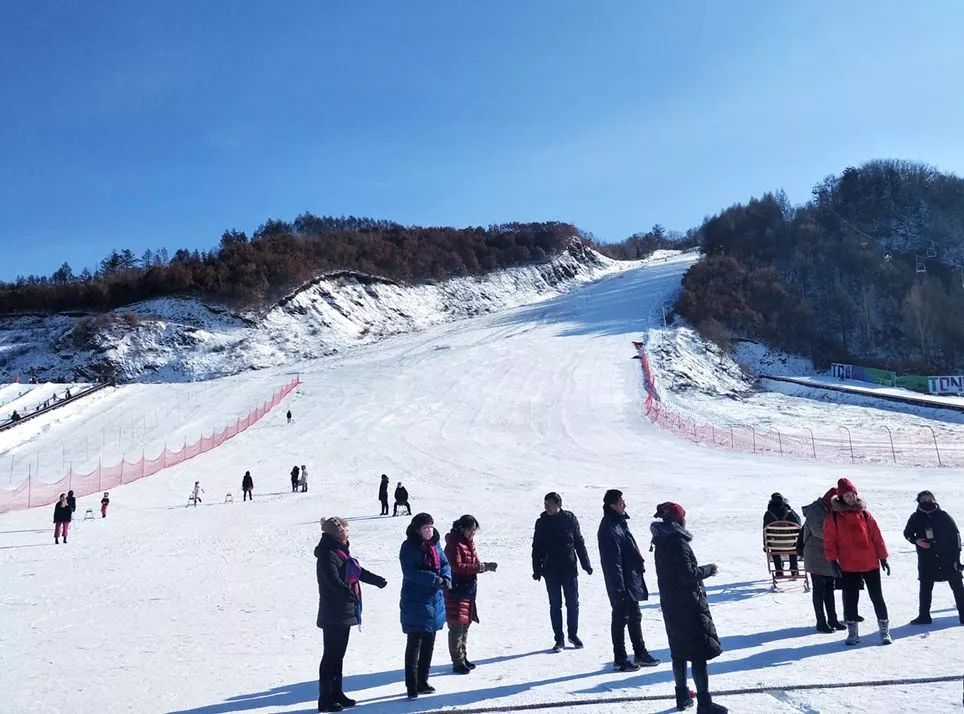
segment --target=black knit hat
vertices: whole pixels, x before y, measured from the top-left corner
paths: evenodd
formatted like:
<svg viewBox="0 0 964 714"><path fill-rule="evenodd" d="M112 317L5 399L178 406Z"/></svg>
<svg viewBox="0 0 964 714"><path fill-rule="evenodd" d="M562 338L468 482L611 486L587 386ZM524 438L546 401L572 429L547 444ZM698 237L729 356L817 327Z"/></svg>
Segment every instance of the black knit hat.
<svg viewBox="0 0 964 714"><path fill-rule="evenodd" d="M919 492L916 498L916 502L920 503L923 497L928 496L933 500L936 501L936 499L931 491L927 490Z"/></svg>

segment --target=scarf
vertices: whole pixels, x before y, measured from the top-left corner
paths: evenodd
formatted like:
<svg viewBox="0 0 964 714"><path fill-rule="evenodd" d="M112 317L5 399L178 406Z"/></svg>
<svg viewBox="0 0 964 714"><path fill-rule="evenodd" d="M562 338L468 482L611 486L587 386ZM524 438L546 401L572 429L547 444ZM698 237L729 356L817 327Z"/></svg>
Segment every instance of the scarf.
<svg viewBox="0 0 964 714"><path fill-rule="evenodd" d="M345 563L345 570L344 581L355 597L355 615L358 621L359 630L361 629L362 615L362 596L360 584L361 567L359 561L350 555L347 551L340 549L335 549L334 552L341 561Z"/></svg>
<svg viewBox="0 0 964 714"><path fill-rule="evenodd" d="M427 569L432 571L438 573L440 569L440 558L438 550L432 541L423 541L421 545L423 556L423 566Z"/></svg>

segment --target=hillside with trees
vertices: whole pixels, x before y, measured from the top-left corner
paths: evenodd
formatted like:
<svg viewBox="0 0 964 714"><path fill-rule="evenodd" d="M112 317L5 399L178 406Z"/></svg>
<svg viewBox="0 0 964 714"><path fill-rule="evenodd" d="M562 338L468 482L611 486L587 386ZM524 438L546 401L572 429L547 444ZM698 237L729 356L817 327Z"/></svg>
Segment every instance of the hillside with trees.
<svg viewBox="0 0 964 714"><path fill-rule="evenodd" d="M217 249L206 251L178 250L170 257L166 250L148 251L138 258L129 250L114 251L102 260L96 272L85 270L77 276L66 262L50 276L22 276L13 283L0 283L0 314L105 311L142 300L175 295L196 297L240 308L255 308L280 298L296 287L324 272L350 270L413 283L444 280L450 277L479 275L520 264L545 262L565 248L571 237L584 235L572 225L559 222L499 224L483 228L416 227L368 218L318 217L306 212L291 222L268 220L250 237L236 230L224 231Z"/></svg>
<svg viewBox="0 0 964 714"><path fill-rule="evenodd" d="M836 360L922 373L958 373L964 366L964 180L917 163L879 159L828 177L814 188L812 201L794 208L781 191L731 207L705 221L699 231L705 257L686 274L676 310L719 344L746 337L809 356L820 366Z"/></svg>

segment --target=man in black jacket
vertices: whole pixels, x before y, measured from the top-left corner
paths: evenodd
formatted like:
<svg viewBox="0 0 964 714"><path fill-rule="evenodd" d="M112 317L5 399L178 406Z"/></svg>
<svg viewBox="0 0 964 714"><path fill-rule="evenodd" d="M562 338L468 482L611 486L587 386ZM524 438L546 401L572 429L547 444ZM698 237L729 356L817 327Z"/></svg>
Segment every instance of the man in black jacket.
<svg viewBox="0 0 964 714"><path fill-rule="evenodd" d="M779 493L773 493L767 506L767 510L764 515L763 520L764 527L773 523L784 521L793 523L801 526L801 519L792 508L788 500ZM782 577L784 572L782 559L781 555L772 555L776 577ZM791 575L795 576L799 574L797 555L790 555L790 567Z"/></svg>
<svg viewBox="0 0 964 714"><path fill-rule="evenodd" d="M952 517L941 509L930 491L925 490L917 495L918 508L910 517L904 531L904 538L916 546L920 586L919 597L919 616L910 622L916 625L932 624L930 613L934 582L948 582L953 592L961 624L964 624L964 584L962 584L961 545L960 533Z"/></svg>
<svg viewBox="0 0 964 714"><path fill-rule="evenodd" d="M604 514L598 530L598 541L601 565L612 608L611 630L614 653L614 669L618 671L636 671L642 666L650 667L659 664L659 660L651 656L646 649L641 630L641 615L639 601L648 599L648 591L644 578L645 568L643 558L627 524L626 504L621 491L612 488L604 494ZM631 642L634 650L634 662L628 659L625 644L625 631L628 627Z"/></svg>
<svg viewBox="0 0 964 714"><path fill-rule="evenodd" d="M394 499L393 516L397 516L399 506L404 506L407 511L407 515L411 515L411 509L409 501L409 495L407 489L403 486L401 482L398 482L394 494Z"/></svg>
<svg viewBox="0 0 964 714"><path fill-rule="evenodd" d="M567 613L567 632L569 641L576 649L584 647L578 636L578 619L579 611L577 557L580 565L587 574L592 574L592 569L577 518L572 512L562 510L562 499L558 493L550 492L544 497L545 510L536 521L533 535L532 552L533 580L538 580L544 576L550 605L550 618L554 636L553 652L558 652L564 648L562 621L562 602L564 593Z"/></svg>
<svg viewBox="0 0 964 714"><path fill-rule="evenodd" d="M388 492L389 478L386 474L382 474L379 489L378 495L381 506L381 510L380 515L389 515Z"/></svg>

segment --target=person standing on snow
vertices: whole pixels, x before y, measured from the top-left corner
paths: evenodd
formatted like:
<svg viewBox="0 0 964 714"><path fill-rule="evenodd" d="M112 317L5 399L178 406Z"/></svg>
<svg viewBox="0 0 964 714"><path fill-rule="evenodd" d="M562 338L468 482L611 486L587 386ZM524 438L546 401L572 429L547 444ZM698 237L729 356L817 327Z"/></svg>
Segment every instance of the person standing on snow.
<svg viewBox="0 0 964 714"><path fill-rule="evenodd" d="M386 474L382 474L381 477L378 496L381 506L381 510L380 515L389 515L388 492L389 478Z"/></svg>
<svg viewBox="0 0 964 714"><path fill-rule="evenodd" d="M443 591L451 588L452 574L447 558L439 545L439 533L434 527L433 516L421 512L413 518L406 531L406 538L400 549L399 558L403 574L400 602L400 619L403 631L407 636L405 655L405 680L408 699L415 700L421 694L430 694L435 692L428 679L437 633L445 624L445 606Z"/></svg>
<svg viewBox="0 0 964 714"><path fill-rule="evenodd" d="M198 503L202 501L200 494L205 492L200 486L198 481L196 481L192 493L191 498L195 507L196 507Z"/></svg>
<svg viewBox="0 0 964 714"><path fill-rule="evenodd" d="M444 593L446 617L449 629L448 642L454 673L467 674L477 666L468 660L466 651L468 630L472 622L479 622L476 604L477 578L479 573L495 572L498 565L494 562L481 562L478 557L474 538L479 527L478 521L472 515L464 515L453 523L452 530L446 535L444 552L449 563L452 575L451 588Z"/></svg>
<svg viewBox="0 0 964 714"><path fill-rule="evenodd" d="M299 482L301 492L304 493L308 491L307 483L308 485L307 476L307 470L305 465L302 465L301 468Z"/></svg>
<svg viewBox="0 0 964 714"><path fill-rule="evenodd" d="M779 493L773 493L767 506L767 510L764 515L763 520L764 527L776 522L785 521L800 525L801 521L799 515L795 513L786 499ZM772 558L777 577L783 577L783 564L781 555L773 554ZM799 572L797 556L790 555L790 571L793 576L797 576Z"/></svg>
<svg viewBox="0 0 964 714"><path fill-rule="evenodd" d="M583 570L590 575L593 571L577 518L572 512L563 510L561 496L555 492L549 492L544 499L544 511L535 523L532 545L532 557L533 579L537 581L544 577L550 606L550 620L554 636L553 652L561 651L564 647L562 616L563 595L565 595L567 635L570 643L577 649L583 646L578 634L579 603L577 559Z"/></svg>
<svg viewBox="0 0 964 714"><path fill-rule="evenodd" d="M108 508L110 501L108 492L104 492L101 502L101 512L102 518L106 518Z"/></svg>
<svg viewBox="0 0 964 714"><path fill-rule="evenodd" d="M611 488L604 495L603 516L597 534L601 566L612 609L611 630L614 654L614 670L623 672L636 671L642 666L649 667L658 665L660 661L650 655L646 648L641 629L641 615L639 601L648 600L649 596L644 577L645 567L643 558L627 524L626 504L621 491ZM625 632L627 628L634 651L634 661L629 661L625 646Z"/></svg>
<svg viewBox="0 0 964 714"><path fill-rule="evenodd" d="M960 623L964 625L964 586L962 582L961 543L960 533L953 518L939 507L932 492L925 490L917 495L918 508L910 517L903 533L906 540L916 546L920 586L919 595L919 616L910 622L915 625L926 625L932 623L930 612L934 582L948 582L953 593Z"/></svg>
<svg viewBox="0 0 964 714"><path fill-rule="evenodd" d="M698 714L726 714L727 708L713 702L709 691L707 661L722 654L722 647L710 611L703 581L719 572L716 564L699 565L690 545L693 536L686 528L685 510L678 504L667 502L658 505L654 517L661 519L650 524L659 589L660 604L671 652L676 694L676 709L681 712L693 704L687 682L687 662L691 663L693 679L697 690Z"/></svg>
<svg viewBox="0 0 964 714"><path fill-rule="evenodd" d="M848 630L847 645L855 645L860 641L857 617L861 581L865 583L877 617L882 644L892 644L887 607L883 597L880 571L882 567L890 576L890 567L887 560L888 552L878 525L859 496L855 486L849 479L841 478L837 484L837 496L831 499L831 510L824 522L824 556L830 562L836 576L842 578L845 622Z"/></svg>
<svg viewBox="0 0 964 714"><path fill-rule="evenodd" d="M299 467L295 465L290 473L290 477L292 492L297 492L300 478L300 472Z"/></svg>
<svg viewBox="0 0 964 714"><path fill-rule="evenodd" d="M343 660L347 649L351 626L361 625L362 603L361 583L371 584L381 589L388 585L385 579L364 569L350 553L348 535L349 524L344 518L333 517L321 520L322 536L314 551L319 595L317 626L323 630L324 645L323 654L319 667L319 712L336 712L355 705L355 701L345 696L343 689Z"/></svg>
<svg viewBox="0 0 964 714"><path fill-rule="evenodd" d="M394 494L394 501L393 516L397 516L399 506L404 506L407 511L407 515L411 515L411 508L409 502L409 495L407 489L403 486L401 482L398 482Z"/></svg>
<svg viewBox="0 0 964 714"><path fill-rule="evenodd" d="M76 500L73 489L67 492L67 503L71 510L71 514L75 513L76 509Z"/></svg>
<svg viewBox="0 0 964 714"><path fill-rule="evenodd" d="M292 422L292 413L290 409L288 409L286 416L288 425Z"/></svg>
<svg viewBox="0 0 964 714"><path fill-rule="evenodd" d="M830 513L832 498L838 494L836 488L830 488L825 495L802 509L805 519L801 532L803 548L804 570L810 574L812 585L812 598L816 619L816 631L822 633L830 633L847 629L839 622L835 602L835 575L833 567L824 554L824 525L826 516Z"/></svg>
<svg viewBox="0 0 964 714"><path fill-rule="evenodd" d="M242 481L243 501L246 501L250 498L253 502L253 479L249 471L246 471L243 477Z"/></svg>
<svg viewBox="0 0 964 714"><path fill-rule="evenodd" d="M55 544L59 544L59 539L62 535L63 543L67 544L67 537L72 517L72 511L68 503L66 494L61 493L59 499L54 509L53 520L55 527Z"/></svg>

